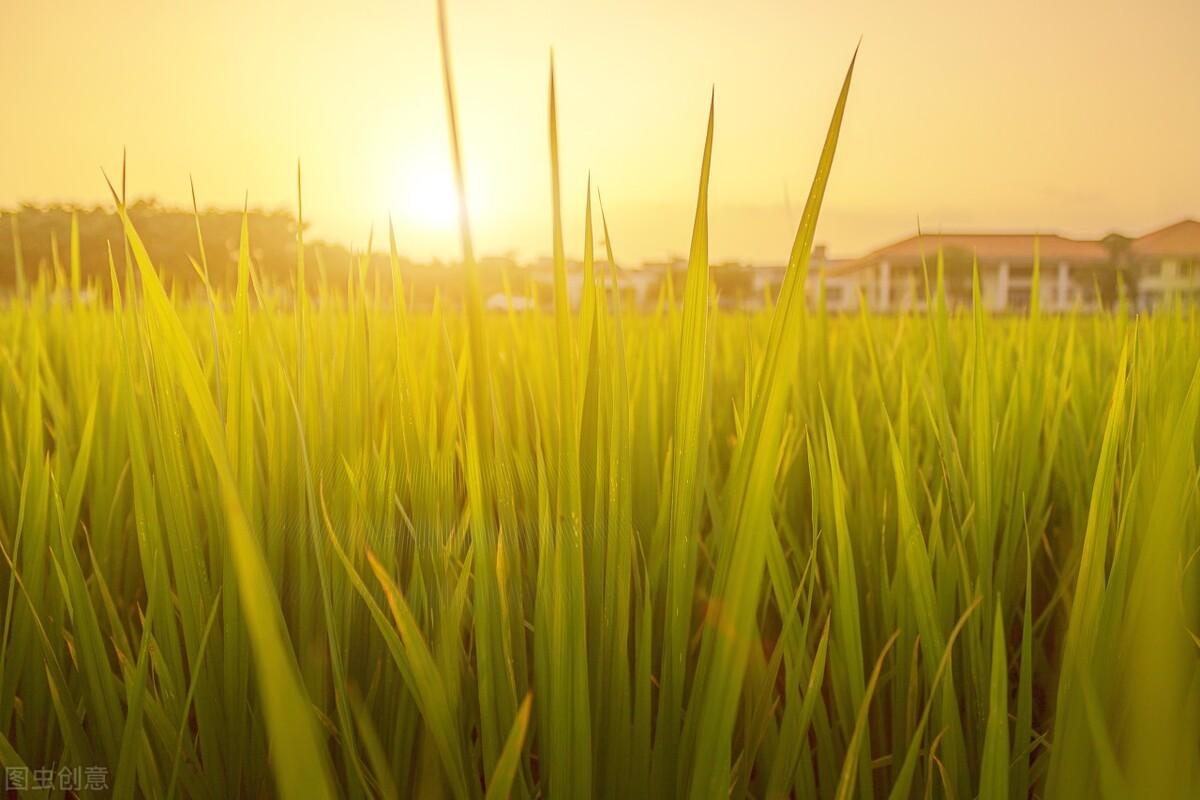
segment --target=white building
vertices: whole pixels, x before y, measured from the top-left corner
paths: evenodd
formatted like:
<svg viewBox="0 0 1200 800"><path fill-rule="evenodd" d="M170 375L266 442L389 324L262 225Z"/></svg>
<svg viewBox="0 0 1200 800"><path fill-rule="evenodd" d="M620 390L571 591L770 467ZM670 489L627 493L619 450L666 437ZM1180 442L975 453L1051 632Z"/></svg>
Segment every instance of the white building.
<svg viewBox="0 0 1200 800"><path fill-rule="evenodd" d="M814 247L805 290L810 307L816 307L823 285L825 308L834 313L856 313L862 301L871 312L896 313L924 310L936 290L940 265L946 300L951 307L970 307L973 301L973 275L978 268L980 296L987 309L995 313L1025 313L1032 304L1034 264L1039 264L1039 306L1046 312L1094 311L1115 306L1123 289L1129 292L1139 309L1150 310L1171 298L1200 303L1200 221L1184 220L1134 239L1114 234L1101 241L1078 240L1051 234L948 233L912 236L851 260L831 260L823 246ZM750 266L731 262L711 265L710 274L723 309L754 311L776 300L786 274L786 266ZM652 310L667 292L679 303L686 283L687 261L680 258L612 272L623 299L630 308ZM553 268L548 258L523 271L535 286L536 305L553 306ZM582 291L582 271L579 262L567 262L568 296L573 307L578 307ZM488 298L488 308L507 307L505 298L500 294ZM597 263L597 277L609 275L603 262Z"/></svg>
<svg viewBox="0 0 1200 800"><path fill-rule="evenodd" d="M859 298L859 275L845 268L853 262L846 260L830 259L825 245L818 245L813 248L805 289L809 306L815 308L818 302L823 283L826 310L833 312L849 312L858 310ZM752 294L758 301L769 296L773 300L777 297L786 273L786 266L764 266L753 268Z"/></svg>
<svg viewBox="0 0 1200 800"><path fill-rule="evenodd" d="M940 253L947 302L952 306L971 306L974 269L978 267L982 300L991 312L1024 311L1030 307L1035 257L1039 264L1040 305L1046 311L1093 310L1110 304L1116 299L1117 271L1109 249L1101 242L1075 240L1055 235L1019 234L937 234L914 236L879 249L834 271L837 276L855 279L871 311L886 313L925 309L927 293L935 293Z"/></svg>
<svg viewBox="0 0 1200 800"><path fill-rule="evenodd" d="M1139 309L1149 310L1172 298L1193 302L1200 301L1200 221L1184 220L1133 240L1129 246L1128 256L1137 277L1137 300Z"/></svg>

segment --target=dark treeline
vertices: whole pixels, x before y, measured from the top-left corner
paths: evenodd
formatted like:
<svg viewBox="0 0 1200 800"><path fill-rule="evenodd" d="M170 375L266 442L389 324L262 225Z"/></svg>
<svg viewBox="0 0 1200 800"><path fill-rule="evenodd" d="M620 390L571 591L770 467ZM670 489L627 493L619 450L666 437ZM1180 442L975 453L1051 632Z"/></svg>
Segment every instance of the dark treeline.
<svg viewBox="0 0 1200 800"><path fill-rule="evenodd" d="M51 282L68 279L70 269L72 217L78 227L81 284L103 298L110 294L111 284L108 256L110 246L119 283L126 279L124 241L120 220L112 207L86 207L57 204L42 206L25 204L14 210L0 209L0 295L11 294L20 286L22 272L29 286L41 276ZM218 291L227 292L236 286L238 253L243 216L247 219L251 260L262 281L277 295L289 296L296 284L298 222L292 213L277 210L206 209L198 214L210 281ZM165 284L186 291L200 289L201 282L194 266L202 263L193 210L167 207L151 198L130 203L128 215ZM305 239L305 276L310 295L320 292L342 293L352 281L358 289L377 293L385 299L391 297L391 279L386 232L376 237L370 259L339 244ZM416 308L429 307L436 293L444 304L459 305L462 291L461 272L442 262L417 264L401 256L399 262L408 302ZM505 291L505 282L516 293L527 291L533 276L508 259L489 259L481 277L485 296ZM549 301L549 288L537 292Z"/></svg>
<svg viewBox="0 0 1200 800"><path fill-rule="evenodd" d="M124 274L124 241L120 220L110 207L79 207L57 204L46 206L22 205L19 209L0 211L3 220L0 226L0 291L10 291L18 284L20 267L30 282L40 273L53 273L56 263L65 273L69 268L72 216L78 223L80 271L83 282L105 291L110 284L108 251L111 246L119 279ZM206 258L211 282L221 288L234 286L243 211L208 209L198 214L204 245L203 259L196 231L196 217L192 211L166 207L151 199L136 201L129 206L129 216L165 282L189 287L200 282L191 261L201 264ZM289 212L252 209L245 213L250 233L251 257L259 271L275 283L292 284L296 262L297 219ZM320 242L306 243L306 260L312 262L314 274L323 266L344 277L352 256L344 247Z"/></svg>

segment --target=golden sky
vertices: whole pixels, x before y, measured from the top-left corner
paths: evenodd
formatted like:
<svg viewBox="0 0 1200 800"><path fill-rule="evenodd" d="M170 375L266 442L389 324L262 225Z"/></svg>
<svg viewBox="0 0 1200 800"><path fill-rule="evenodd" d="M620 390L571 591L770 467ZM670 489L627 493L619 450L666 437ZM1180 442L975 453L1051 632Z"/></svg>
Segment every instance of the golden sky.
<svg viewBox="0 0 1200 800"><path fill-rule="evenodd" d="M779 263L788 250L841 78L860 35L862 44L842 140L817 237L836 254L856 254L913 230L918 217L926 230L1023 228L1088 236L1116 229L1133 233L1200 212L1200 1L1014 0L1002 3L931 0L823 2L666 0L450 0L450 17L470 201L479 253L536 257L550 251L546 94L549 47L556 51L568 253L579 253L587 171L603 192L619 261L686 253L710 87L716 88L716 126L711 197L711 257ZM107 2L0 0L0 208L27 200L105 201L101 167L119 173L122 146L129 147L130 192L184 205L191 172L202 204L239 206L246 191L253 205L295 207L295 159L304 162L305 211L319 235L362 246L372 225L380 235L391 212L404 251L417 257L456 255L456 236L447 224L448 162L433 0L310 2L113 0Z"/></svg>

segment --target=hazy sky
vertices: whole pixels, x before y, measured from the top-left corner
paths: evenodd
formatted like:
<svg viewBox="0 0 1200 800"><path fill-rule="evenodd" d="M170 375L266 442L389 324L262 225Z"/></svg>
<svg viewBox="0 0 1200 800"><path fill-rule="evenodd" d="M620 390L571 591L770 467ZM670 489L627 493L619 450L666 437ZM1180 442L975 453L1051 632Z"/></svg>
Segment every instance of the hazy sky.
<svg viewBox="0 0 1200 800"><path fill-rule="evenodd" d="M860 35L862 47L818 238L840 254L854 254L910 232L919 217L925 229L1032 229L1098 236L1113 228L1135 233L1200 211L1200 1L1013 0L997 3L932 0L824 2L661 0L451 0L449 15L477 251L537 256L550 250L546 99L549 48L556 51L568 250L579 253L587 170L603 192L619 261L686 252L710 88L716 87L716 127L711 202L711 256L773 263L785 258L842 76ZM0 0L0 208L25 200L102 201L108 196L99 168L118 171L122 146L130 151L130 193L187 203L189 173L194 174L201 204L237 205L295 206L295 159L303 160L305 211L320 235L359 245L393 213L402 249L417 257L456 254L454 233L446 224L448 161L433 0L342 0L338 2Z"/></svg>

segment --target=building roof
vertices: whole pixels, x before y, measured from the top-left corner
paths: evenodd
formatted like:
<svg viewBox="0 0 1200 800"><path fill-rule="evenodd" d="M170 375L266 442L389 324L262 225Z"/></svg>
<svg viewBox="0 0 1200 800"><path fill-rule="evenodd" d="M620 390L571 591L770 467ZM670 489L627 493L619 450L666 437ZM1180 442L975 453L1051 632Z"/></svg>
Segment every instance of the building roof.
<svg viewBox="0 0 1200 800"><path fill-rule="evenodd" d="M982 261L1032 261L1036 242L1042 262L1074 261L1103 262L1111 259L1108 249L1100 242L1069 239L1058 235L1030 234L983 234L954 233L950 234L925 234L910 237L879 249L844 266L845 270L852 271L876 264L885 260L895 263L905 263L935 258L939 249L965 251L975 255Z"/></svg>
<svg viewBox="0 0 1200 800"><path fill-rule="evenodd" d="M1156 257L1200 254L1200 221L1186 219L1147 234L1134 240L1130 246L1130 250L1134 255Z"/></svg>

